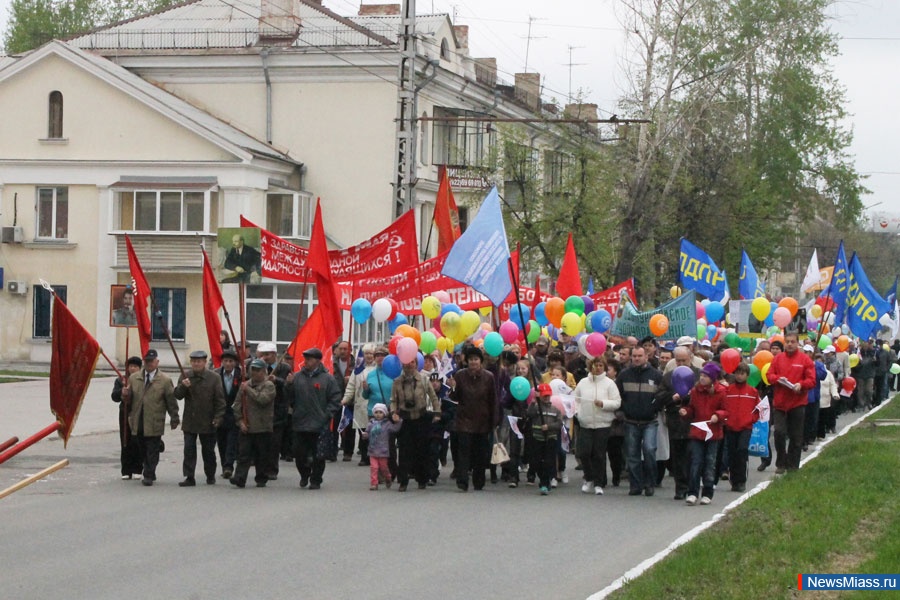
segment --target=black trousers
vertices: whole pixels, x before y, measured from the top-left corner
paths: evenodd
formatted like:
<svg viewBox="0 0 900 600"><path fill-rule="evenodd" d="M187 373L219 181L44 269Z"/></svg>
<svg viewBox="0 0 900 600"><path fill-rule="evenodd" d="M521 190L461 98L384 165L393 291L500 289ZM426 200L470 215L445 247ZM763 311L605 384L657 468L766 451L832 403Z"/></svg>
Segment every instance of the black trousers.
<svg viewBox="0 0 900 600"><path fill-rule="evenodd" d="M733 486L746 484L749 457L748 450L750 437L752 432L751 428L746 430L738 431L725 430L725 444L727 448L727 455L729 463L729 480Z"/></svg>
<svg viewBox="0 0 900 600"><path fill-rule="evenodd" d="M152 481L156 481L156 469L158 464L162 438L161 436L148 436L138 435L136 437L143 464L143 478Z"/></svg>
<svg viewBox="0 0 900 600"><path fill-rule="evenodd" d="M260 433L239 433L237 464L233 477L233 479L242 485L246 483L251 461L255 466L255 483L264 483L269 480L267 476L268 468L268 462L271 458L272 432L262 432Z"/></svg>
<svg viewBox="0 0 900 600"><path fill-rule="evenodd" d="M207 478L214 478L217 470L216 453L216 433L201 434L184 432L184 446L183 473L184 477L194 479L197 462L197 439L200 439L204 472Z"/></svg>
<svg viewBox="0 0 900 600"><path fill-rule="evenodd" d="M788 411L773 410L773 416L775 433L774 438L776 453L776 467L791 470L799 468L802 449L806 406L800 406Z"/></svg>
<svg viewBox="0 0 900 600"><path fill-rule="evenodd" d="M301 477L309 478L311 483L321 484L325 468L325 459L317 457L317 449L320 432L303 432L293 431L293 451L296 467Z"/></svg>
<svg viewBox="0 0 900 600"><path fill-rule="evenodd" d="M670 450L670 468L672 472L675 483L675 494L682 496L687 495L690 469L690 456L689 439L675 439L670 436L669 444Z"/></svg>
<svg viewBox="0 0 900 600"><path fill-rule="evenodd" d="M352 457L356 439L356 431L350 424L340 433L341 441L341 449L345 457Z"/></svg>
<svg viewBox="0 0 900 600"><path fill-rule="evenodd" d="M490 446L488 433L471 433L457 432L459 461L456 465L457 483L467 488L469 481L469 471L472 470L472 482L475 490L479 490L484 487L486 479L485 471L489 465Z"/></svg>
<svg viewBox="0 0 900 600"><path fill-rule="evenodd" d="M279 471L279 461L282 455L284 434L287 427L284 423L273 427L272 440L270 447L270 455L267 464L268 469L267 476L271 479L277 478ZM292 443L293 446L293 438Z"/></svg>
<svg viewBox="0 0 900 600"><path fill-rule="evenodd" d="M120 452L121 475L134 475L141 474L143 470L143 461L140 447L138 443L137 436L131 434L127 420L127 414L123 406L120 408L119 421L121 453Z"/></svg>
<svg viewBox="0 0 900 600"><path fill-rule="evenodd" d="M534 458L536 463L536 469L540 487L550 488L550 481L556 470L556 461L558 450L558 443L556 439L552 439L544 441L534 440L535 447Z"/></svg>
<svg viewBox="0 0 900 600"><path fill-rule="evenodd" d="M414 478L418 484L425 484L428 479L428 463L431 428L431 420L427 415L416 419L404 419L397 437L399 458L398 467L398 481L400 485L408 485L410 478Z"/></svg>
<svg viewBox="0 0 900 600"><path fill-rule="evenodd" d="M233 470L238 451L238 437L239 431L235 423L235 418L232 410L227 408L222 424L216 429L216 438L219 457L223 470Z"/></svg>
<svg viewBox="0 0 900 600"><path fill-rule="evenodd" d="M611 427L592 428L579 427L576 442L577 456L581 462L584 481L593 482L595 486L607 487L606 451Z"/></svg>
<svg viewBox="0 0 900 600"><path fill-rule="evenodd" d="M623 449L624 443L624 437L620 435L616 436L611 435L608 440L606 450L612 476L612 482L614 486L618 486L623 472L625 468L625 462Z"/></svg>

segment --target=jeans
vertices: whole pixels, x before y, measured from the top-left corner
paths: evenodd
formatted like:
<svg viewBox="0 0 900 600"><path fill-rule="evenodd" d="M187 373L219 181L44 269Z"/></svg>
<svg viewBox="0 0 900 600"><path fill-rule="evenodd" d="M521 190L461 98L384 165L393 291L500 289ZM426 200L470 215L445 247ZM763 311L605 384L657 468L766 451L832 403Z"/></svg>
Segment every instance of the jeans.
<svg viewBox="0 0 900 600"><path fill-rule="evenodd" d="M793 470L799 468L803 441L805 413L806 406L800 406L786 412L777 409L772 412L774 424L774 441L776 453L776 468ZM785 448L787 440L790 444Z"/></svg>
<svg viewBox="0 0 900 600"><path fill-rule="evenodd" d="M183 474L185 478L194 479L197 462L197 437L200 439L203 464L205 476L209 479L215 479L217 465L216 458L216 433L201 434L185 432L183 434L184 442Z"/></svg>
<svg viewBox="0 0 900 600"><path fill-rule="evenodd" d="M733 487L740 485L746 484L747 480L748 451L750 438L752 429L738 431L725 430L725 442L729 463L729 479Z"/></svg>
<svg viewBox="0 0 900 600"><path fill-rule="evenodd" d="M317 449L320 432L311 432L293 431L293 451L296 467L302 478L309 478L310 483L321 484L325 468L325 459L317 457Z"/></svg>
<svg viewBox="0 0 900 600"><path fill-rule="evenodd" d="M653 488L657 477L656 450L658 421L656 420L643 424L625 422L625 433L624 452L628 474L632 491Z"/></svg>
<svg viewBox="0 0 900 600"><path fill-rule="evenodd" d="M607 487L606 449L611 427L604 427L591 429L582 427L578 431L578 436L576 440L576 453L581 462L583 473L583 477L586 482L593 482L595 486Z"/></svg>
<svg viewBox="0 0 900 600"><path fill-rule="evenodd" d="M702 479L702 496L712 499L714 492L714 486L716 482L716 461L719 445L719 440L700 441L695 439L690 439L690 472L688 488L688 495L700 496Z"/></svg>

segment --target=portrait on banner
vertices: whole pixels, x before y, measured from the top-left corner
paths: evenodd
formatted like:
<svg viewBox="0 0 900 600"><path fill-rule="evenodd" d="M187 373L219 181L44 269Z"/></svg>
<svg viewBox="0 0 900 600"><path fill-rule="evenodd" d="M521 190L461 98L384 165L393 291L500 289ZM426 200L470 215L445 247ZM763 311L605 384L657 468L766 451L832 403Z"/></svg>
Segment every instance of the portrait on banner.
<svg viewBox="0 0 900 600"><path fill-rule="evenodd" d="M261 279L261 254L259 249L260 239L260 229L251 227L231 227L227 228L219 228L217 234L217 243L220 254L223 258L219 264L216 275L219 283L259 283Z"/></svg>
<svg viewBox="0 0 900 600"><path fill-rule="evenodd" d="M110 293L110 319L109 324L113 327L137 327L137 315L135 311L134 290L131 285L112 285Z"/></svg>

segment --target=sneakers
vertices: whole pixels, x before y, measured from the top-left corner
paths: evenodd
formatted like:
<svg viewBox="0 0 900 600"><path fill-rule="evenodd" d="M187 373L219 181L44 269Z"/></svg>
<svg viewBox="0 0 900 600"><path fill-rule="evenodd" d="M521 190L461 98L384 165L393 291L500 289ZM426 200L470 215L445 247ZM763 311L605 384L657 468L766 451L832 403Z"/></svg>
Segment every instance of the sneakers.
<svg viewBox="0 0 900 600"><path fill-rule="evenodd" d="M563 472L562 475L561 482L564 484L568 484L569 482L569 478L566 472Z"/></svg>
<svg viewBox="0 0 900 600"><path fill-rule="evenodd" d="M785 473L787 469L783 468L777 468L775 472L776 475L781 475Z"/></svg>
<svg viewBox="0 0 900 600"><path fill-rule="evenodd" d="M592 486L592 482L588 481L584 481L581 487L581 491L584 493L590 493Z"/></svg>
<svg viewBox="0 0 900 600"><path fill-rule="evenodd" d="M511 488L517 488L518 486L518 482L514 481L510 481L508 484L508 487Z"/></svg>
<svg viewBox="0 0 900 600"><path fill-rule="evenodd" d="M697 501L697 497L694 495L688 495L685 500L686 504L692 506L696 505Z"/></svg>
<svg viewBox="0 0 900 600"><path fill-rule="evenodd" d="M369 487L370 491L377 491L378 489L378 485L373 485Z"/></svg>
<svg viewBox="0 0 900 600"><path fill-rule="evenodd" d="M550 483L550 487L553 488L557 488L558 486L558 482L556 478L552 478Z"/></svg>
<svg viewBox="0 0 900 600"><path fill-rule="evenodd" d="M600 486L595 486L594 489L594 494L599 496L604 494L604 491L602 487Z"/></svg>
<svg viewBox="0 0 900 600"><path fill-rule="evenodd" d="M550 491L546 486L541 486L540 489L540 495L545 496L549 495Z"/></svg>
<svg viewBox="0 0 900 600"><path fill-rule="evenodd" d="M220 477L226 480L230 480L233 476L233 469L224 469Z"/></svg>
<svg viewBox="0 0 900 600"><path fill-rule="evenodd" d="M709 497L703 496L702 496L700 500L700 504L703 505L708 505L711 503L711 499Z"/></svg>

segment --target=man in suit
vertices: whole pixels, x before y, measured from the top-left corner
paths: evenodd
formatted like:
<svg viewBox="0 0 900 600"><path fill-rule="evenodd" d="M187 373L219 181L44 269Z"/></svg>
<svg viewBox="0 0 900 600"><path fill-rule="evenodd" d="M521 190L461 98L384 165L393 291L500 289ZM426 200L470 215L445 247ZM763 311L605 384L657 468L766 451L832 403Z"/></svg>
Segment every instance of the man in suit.
<svg viewBox="0 0 900 600"><path fill-rule="evenodd" d="M113 326L123 326L132 327L137 326L137 320L136 313L134 309L134 291L129 287L122 292L122 306L113 310Z"/></svg>
<svg viewBox="0 0 900 600"><path fill-rule="evenodd" d="M232 247L226 256L223 267L227 271L231 271L220 281L223 283L251 283L251 274L256 273L258 276L261 272L261 256L259 251L245 244L244 238L242 234L235 234L232 238Z"/></svg>
<svg viewBox="0 0 900 600"><path fill-rule="evenodd" d="M241 369L238 365L238 357L234 350L227 349L222 352L221 367L215 370L222 382L226 406L223 421L216 430L218 451L222 468L221 478L229 479L233 476L235 460L237 456L238 432L233 406L239 392L242 380L242 374Z"/></svg>

